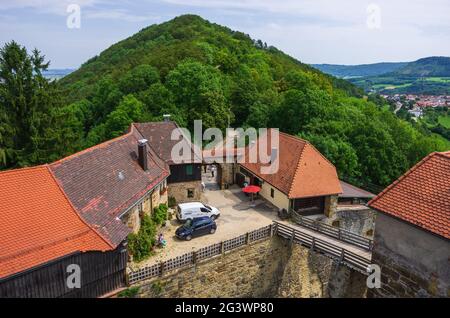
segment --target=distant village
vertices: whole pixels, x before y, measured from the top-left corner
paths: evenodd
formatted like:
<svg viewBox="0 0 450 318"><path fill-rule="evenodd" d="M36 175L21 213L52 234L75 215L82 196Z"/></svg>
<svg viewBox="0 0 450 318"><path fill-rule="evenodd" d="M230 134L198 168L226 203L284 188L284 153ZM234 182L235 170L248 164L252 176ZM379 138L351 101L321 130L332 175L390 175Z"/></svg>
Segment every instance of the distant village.
<svg viewBox="0 0 450 318"><path fill-rule="evenodd" d="M416 118L422 117L425 109L429 107L435 108L436 107L441 107L450 106L450 96L443 95L439 96L429 95L402 94L401 94L397 94L393 95L380 95L387 100L394 103L396 112L402 108L406 109L410 114Z"/></svg>

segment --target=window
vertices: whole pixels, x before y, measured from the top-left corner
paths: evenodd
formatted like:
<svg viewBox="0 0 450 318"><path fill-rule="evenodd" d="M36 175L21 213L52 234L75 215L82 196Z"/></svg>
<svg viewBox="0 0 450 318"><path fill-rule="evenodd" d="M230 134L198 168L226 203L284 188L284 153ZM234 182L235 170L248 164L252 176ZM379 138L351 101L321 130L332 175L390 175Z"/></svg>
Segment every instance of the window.
<svg viewBox="0 0 450 318"><path fill-rule="evenodd" d="M272 189L271 187L271 197L274 198L274 193L275 195L274 191L273 187Z"/></svg>
<svg viewBox="0 0 450 318"><path fill-rule="evenodd" d="M143 212L143 202L141 201L138 205L138 212L141 213Z"/></svg>
<svg viewBox="0 0 450 318"><path fill-rule="evenodd" d="M186 175L190 176L193 175L193 165L186 165Z"/></svg>
<svg viewBox="0 0 450 318"><path fill-rule="evenodd" d="M194 189L187 189L187 197L190 198L194 198Z"/></svg>

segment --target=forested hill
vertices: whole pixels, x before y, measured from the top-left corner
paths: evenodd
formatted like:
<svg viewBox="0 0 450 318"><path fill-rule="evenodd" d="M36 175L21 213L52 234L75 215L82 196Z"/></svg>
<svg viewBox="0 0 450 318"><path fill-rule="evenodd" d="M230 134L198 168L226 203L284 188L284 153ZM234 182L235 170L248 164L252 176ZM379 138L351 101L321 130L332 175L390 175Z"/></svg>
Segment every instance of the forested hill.
<svg viewBox="0 0 450 318"><path fill-rule="evenodd" d="M426 57L410 63L386 75L401 77L450 77L450 57Z"/></svg>
<svg viewBox="0 0 450 318"><path fill-rule="evenodd" d="M192 127L194 119L202 119L205 127L227 128L228 123L235 127L279 127L282 131L308 139L328 158L335 164L341 176L352 177L383 186L387 185L430 152L445 150L448 145L425 129L399 119L388 110L380 99L369 101L362 97L361 90L347 82L325 74L290 57L260 40L254 41L249 36L209 22L197 16L185 15L159 25L153 25L118 43L88 61L79 69L56 83L62 91L59 96L48 98L49 94L35 94L41 97L40 103L30 103L28 107L47 106L41 112L46 119L37 121L39 109L24 113L36 114L29 118L7 114L5 118L13 118L8 127L24 127L24 141L17 143L17 131L1 130L9 135L0 134L0 149L6 145L6 168L48 162L124 133L131 122L161 120L163 114L168 113L182 126ZM0 78L7 84L17 80L17 74L10 72L13 80ZM30 121L36 121L32 130L26 130ZM23 76L24 82L31 75ZM4 50L18 50L13 47ZM0 150L0 169L2 163Z"/></svg>
<svg viewBox="0 0 450 318"><path fill-rule="evenodd" d="M383 62L381 63L368 64L354 65L347 65L325 64L312 64L313 67L318 69L323 72L338 77L342 78L357 77L374 76L381 75L387 73L393 72L407 65L409 63L405 62L392 63L388 62Z"/></svg>
<svg viewBox="0 0 450 318"><path fill-rule="evenodd" d="M119 80L133 68L140 65L151 65L157 69L162 81L164 81L169 72L175 68L179 62L188 59L194 60L217 68L221 74L234 74L245 71L249 67L258 70L258 66L266 67L265 73L269 73L275 79L281 79L285 73L292 69L297 69L330 83L334 86L342 89L353 95L362 97L363 91L347 82L322 73L311 67L298 61L260 40L256 41L252 39L246 34L207 21L198 16L192 15L183 15L165 23L150 26L130 37L113 45L98 55L85 62L81 68L64 78L61 83L67 89L69 102L92 94L95 85L99 79L109 76L114 80Z"/></svg>

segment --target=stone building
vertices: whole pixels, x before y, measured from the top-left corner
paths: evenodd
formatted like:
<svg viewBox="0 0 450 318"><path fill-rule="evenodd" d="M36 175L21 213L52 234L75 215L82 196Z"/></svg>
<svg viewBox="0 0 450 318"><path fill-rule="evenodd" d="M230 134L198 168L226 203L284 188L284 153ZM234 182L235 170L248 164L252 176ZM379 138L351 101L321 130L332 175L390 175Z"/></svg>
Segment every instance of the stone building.
<svg viewBox="0 0 450 318"><path fill-rule="evenodd" d="M167 203L167 179L169 175L169 168L162 159L156 154L151 145L137 129L132 125L127 134L82 151L51 164L50 167L56 179L69 199L83 218L90 224L97 228L116 244L126 239L130 231L137 232L140 227L140 220L144 214L150 214L156 206L162 203Z"/></svg>
<svg viewBox="0 0 450 318"><path fill-rule="evenodd" d="M199 201L201 196L201 179L202 157L195 152L194 147L190 140L184 135L176 123L167 119L162 122L140 123L132 124L148 141L151 147L156 153L168 166L170 171L170 175L167 180L168 186L168 196L175 198L176 202ZM175 146L181 144L185 150L186 148L188 153L183 153L183 163L175 162L172 156L172 150ZM172 140L172 134L178 130L181 137L179 140Z"/></svg>
<svg viewBox="0 0 450 318"><path fill-rule="evenodd" d="M381 267L382 280L380 289L373 289L369 291L369 297L450 297L450 152L430 154L376 197L368 203L377 213L373 254L373 262Z"/></svg>

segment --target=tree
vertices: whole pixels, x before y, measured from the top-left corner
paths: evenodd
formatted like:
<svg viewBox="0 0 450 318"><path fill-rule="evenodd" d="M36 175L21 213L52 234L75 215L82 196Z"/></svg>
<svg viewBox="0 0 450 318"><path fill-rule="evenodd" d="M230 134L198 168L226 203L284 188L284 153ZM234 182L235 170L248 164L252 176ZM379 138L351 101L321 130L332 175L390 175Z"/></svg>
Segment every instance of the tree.
<svg viewBox="0 0 450 318"><path fill-rule="evenodd" d="M120 80L119 85L121 91L125 94L129 94L134 93L145 90L151 85L159 82L159 74L157 69L149 65L141 64L130 71Z"/></svg>
<svg viewBox="0 0 450 318"><path fill-rule="evenodd" d="M327 115L327 111L330 107L331 103L331 97L326 92L319 90L307 89L303 91L296 89L291 89L283 93L283 100L280 106L276 111L274 115L274 120L276 125L285 131L291 134L296 134L300 131L314 118L322 118Z"/></svg>
<svg viewBox="0 0 450 318"><path fill-rule="evenodd" d="M312 143L322 154L334 164L340 176L357 177L359 176L359 169L358 158L356 153L351 144L330 136L316 135L307 134L299 136L306 139Z"/></svg>
<svg viewBox="0 0 450 318"><path fill-rule="evenodd" d="M226 104L226 100L221 82L220 72L213 67L198 62L186 61L181 63L167 75L166 84L173 95L177 106L181 108L186 115L188 127L192 129L194 120L202 119L203 123L206 128L215 127L223 129L227 127L228 120L232 119L233 115Z"/></svg>
<svg viewBox="0 0 450 318"><path fill-rule="evenodd" d="M104 121L107 115L113 111L117 106L122 99L123 93L119 90L117 86L111 77L107 76L99 81L96 85L94 95L90 98L91 102L92 122L88 123L89 128L92 125L98 124Z"/></svg>
<svg viewBox="0 0 450 318"><path fill-rule="evenodd" d="M254 78L253 79L251 69L245 65L240 67L237 73L234 78L234 82L233 89L231 96L232 110L236 117L236 125L239 126L248 119L251 109L252 105L257 101L258 97L258 92Z"/></svg>
<svg viewBox="0 0 450 318"><path fill-rule="evenodd" d="M112 138L117 137L123 134L132 122L138 122L143 115L143 104L132 95L126 95L122 100L116 109L108 115L105 123L107 134L106 138Z"/></svg>
<svg viewBox="0 0 450 318"><path fill-rule="evenodd" d="M161 120L164 114L171 114L171 119L178 123L180 126L184 127L186 124L185 114L176 107L172 93L161 83L156 83L151 85L147 90L140 92L137 98L142 102L144 106L144 110L149 118L156 121Z"/></svg>
<svg viewBox="0 0 450 318"><path fill-rule="evenodd" d="M44 56L36 49L29 55L26 49L13 41L4 45L0 52L0 113L2 117L0 124L0 168L19 166L24 166L45 161L47 157L49 145L43 136L47 127L51 126L53 109L61 106L59 94L55 83L50 82L43 77L42 72L48 68L49 64L44 62Z"/></svg>

